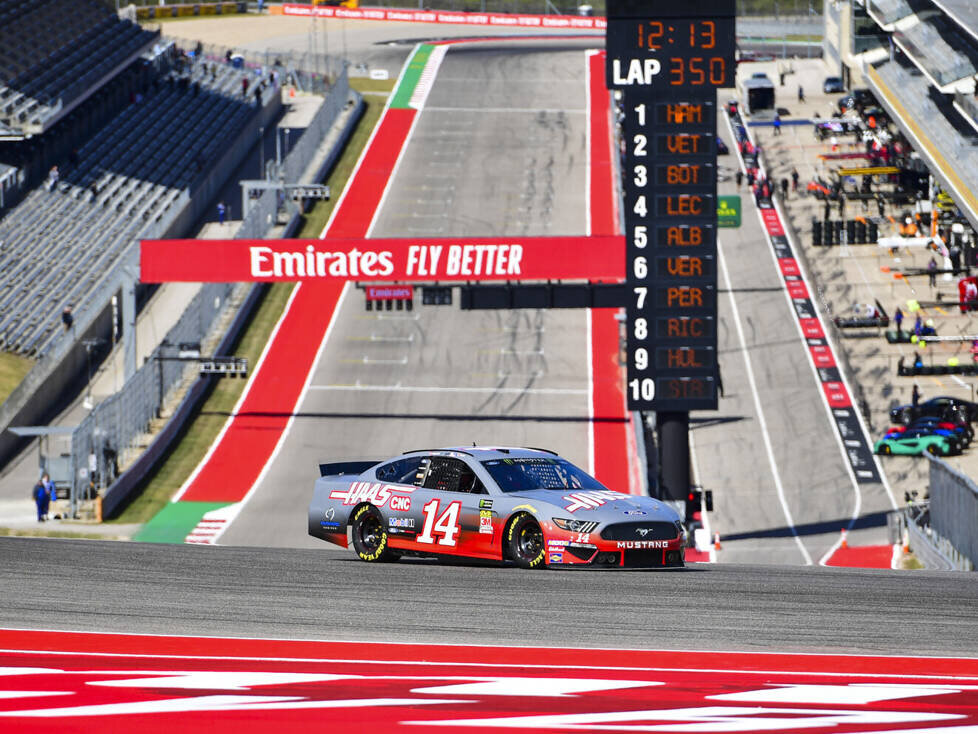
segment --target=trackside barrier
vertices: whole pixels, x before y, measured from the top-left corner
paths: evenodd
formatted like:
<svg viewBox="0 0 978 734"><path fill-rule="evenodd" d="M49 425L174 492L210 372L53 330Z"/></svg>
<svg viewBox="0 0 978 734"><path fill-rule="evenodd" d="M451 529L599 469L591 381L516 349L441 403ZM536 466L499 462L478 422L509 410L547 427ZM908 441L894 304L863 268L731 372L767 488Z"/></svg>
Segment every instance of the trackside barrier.
<svg viewBox="0 0 978 734"><path fill-rule="evenodd" d="M135 8L136 17L141 20L165 17L176 17L199 16L222 15L244 13L248 11L247 2L242 0L235 0L227 2L217 2L186 4L169 4L145 5Z"/></svg>
<svg viewBox="0 0 978 734"><path fill-rule="evenodd" d="M978 560L978 486L967 476L952 467L944 459L927 455L929 460L930 528L938 543L945 540L957 568L973 570Z"/></svg>
<svg viewBox="0 0 978 734"><path fill-rule="evenodd" d="M282 14L291 16L386 21L452 24L517 28L537 28L543 30L561 29L568 30L604 30L607 26L606 18L571 15L547 15L504 13L465 12L430 10L418 10L395 8L351 8L284 3L281 7Z"/></svg>

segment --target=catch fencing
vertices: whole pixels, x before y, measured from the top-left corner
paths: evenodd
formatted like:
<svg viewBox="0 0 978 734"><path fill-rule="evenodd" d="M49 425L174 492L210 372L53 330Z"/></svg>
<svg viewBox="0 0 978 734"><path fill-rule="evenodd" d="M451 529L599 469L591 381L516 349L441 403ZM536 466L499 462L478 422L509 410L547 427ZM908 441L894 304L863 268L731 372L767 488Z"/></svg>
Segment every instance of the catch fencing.
<svg viewBox="0 0 978 734"><path fill-rule="evenodd" d="M296 141L282 162L277 178L284 183L297 183L311 160L315 157L315 152L346 106L350 95L347 71L343 65L332 83L323 103L300 138ZM285 204L278 190L269 189L262 191L260 197L250 201L236 238L253 239L263 237L270 227L276 223L279 210Z"/></svg>

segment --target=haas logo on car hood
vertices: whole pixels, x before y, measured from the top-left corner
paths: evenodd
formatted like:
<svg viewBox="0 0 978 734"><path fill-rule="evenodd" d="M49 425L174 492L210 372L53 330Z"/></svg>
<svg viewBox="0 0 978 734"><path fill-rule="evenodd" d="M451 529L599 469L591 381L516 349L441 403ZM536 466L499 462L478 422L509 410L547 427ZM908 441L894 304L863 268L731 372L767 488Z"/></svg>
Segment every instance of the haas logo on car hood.
<svg viewBox="0 0 978 734"><path fill-rule="evenodd" d="M585 509L594 509L604 505L611 501L627 499L628 495L619 492L608 490L594 490L577 492L563 496L563 499L570 504L565 505L564 509L572 513L578 510Z"/></svg>

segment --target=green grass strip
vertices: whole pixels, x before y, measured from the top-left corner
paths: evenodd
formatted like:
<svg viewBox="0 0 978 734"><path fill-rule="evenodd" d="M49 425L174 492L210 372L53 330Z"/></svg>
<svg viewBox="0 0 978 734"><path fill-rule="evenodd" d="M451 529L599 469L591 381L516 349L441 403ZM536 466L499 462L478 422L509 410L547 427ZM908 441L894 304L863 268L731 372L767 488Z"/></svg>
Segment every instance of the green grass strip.
<svg viewBox="0 0 978 734"><path fill-rule="evenodd" d="M206 513L225 507L230 503L202 502L177 502L168 504L149 521L133 539L140 542L161 543L182 543L187 536L197 525Z"/></svg>
<svg viewBox="0 0 978 734"><path fill-rule="evenodd" d="M414 53L395 91L390 106L394 108L409 108L409 103L434 47L428 44L422 44Z"/></svg>

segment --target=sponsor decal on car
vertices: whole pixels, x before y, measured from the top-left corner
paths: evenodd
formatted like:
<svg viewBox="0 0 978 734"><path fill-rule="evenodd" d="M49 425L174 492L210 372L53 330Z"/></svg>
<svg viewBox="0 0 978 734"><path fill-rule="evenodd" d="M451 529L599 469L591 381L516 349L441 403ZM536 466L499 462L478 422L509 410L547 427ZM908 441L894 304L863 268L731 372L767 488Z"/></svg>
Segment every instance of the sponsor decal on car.
<svg viewBox="0 0 978 734"><path fill-rule="evenodd" d="M563 563L563 553L550 553L548 563Z"/></svg>
<svg viewBox="0 0 978 734"><path fill-rule="evenodd" d="M410 497L402 495L393 495L389 502L390 509L396 511L409 511L411 507Z"/></svg>
<svg viewBox="0 0 978 734"><path fill-rule="evenodd" d="M480 534L493 534L492 517L492 512L487 510L480 510L480 523L479 530Z"/></svg>
<svg viewBox="0 0 978 734"><path fill-rule="evenodd" d="M341 500L343 505L353 505L362 502L368 502L379 507L385 506L392 497L399 497L393 492L400 492L409 493L414 491L415 487L389 485L378 482L374 483L363 481L354 481L347 490L334 490L330 492L330 499Z"/></svg>
<svg viewBox="0 0 978 734"><path fill-rule="evenodd" d="M563 496L564 500L570 503L563 508L572 513L581 509L593 509L602 506L608 502L629 497L627 495L619 492L608 490L594 490L592 491L582 491Z"/></svg>
<svg viewBox="0 0 978 734"><path fill-rule="evenodd" d="M391 517L388 522L390 528L402 528L413 529L415 526L415 521L413 518Z"/></svg>
<svg viewBox="0 0 978 734"><path fill-rule="evenodd" d="M493 505L493 499L481 499L479 503L480 509L491 509Z"/></svg>
<svg viewBox="0 0 978 734"><path fill-rule="evenodd" d="M648 513L642 510L627 510L622 514L630 516L638 516L647 515Z"/></svg>
<svg viewBox="0 0 978 734"><path fill-rule="evenodd" d="M616 547L622 549L660 549L667 548L669 544L669 541L659 540L655 540L651 541L620 541L616 543Z"/></svg>
<svg viewBox="0 0 978 734"><path fill-rule="evenodd" d="M549 539L547 544L549 548L558 548L562 549L569 544L569 540Z"/></svg>
<svg viewBox="0 0 978 734"><path fill-rule="evenodd" d="M324 520L320 522L321 527L327 530L339 530L340 526L340 523L335 521L328 521Z"/></svg>

